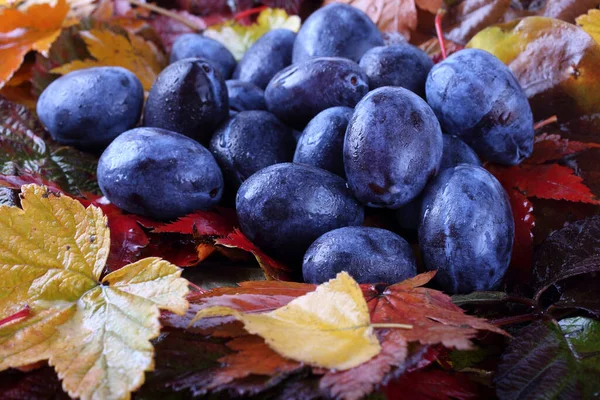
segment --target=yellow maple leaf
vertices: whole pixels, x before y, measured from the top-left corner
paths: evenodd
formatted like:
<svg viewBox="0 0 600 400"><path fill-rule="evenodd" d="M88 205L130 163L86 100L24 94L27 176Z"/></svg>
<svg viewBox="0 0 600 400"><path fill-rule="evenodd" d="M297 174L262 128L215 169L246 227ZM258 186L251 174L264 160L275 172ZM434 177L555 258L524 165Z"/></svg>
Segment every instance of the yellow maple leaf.
<svg viewBox="0 0 600 400"><path fill-rule="evenodd" d="M62 74L81 69L99 66L119 66L127 69L134 73L140 80L145 90L149 91L157 76L162 70L166 64L166 59L154 44L130 33L126 36L107 30L93 29L89 31L81 31L80 35L84 41L93 59L77 60L54 69L50 72Z"/></svg>
<svg viewBox="0 0 600 400"><path fill-rule="evenodd" d="M600 10L596 9L592 9L588 11L588 13L580 16L576 19L576 23L591 36L596 42L600 44Z"/></svg>
<svg viewBox="0 0 600 400"><path fill-rule="evenodd" d="M190 324L202 318L220 316L233 316L242 322L249 333L261 336L270 347L282 356L298 361L321 367L343 370L353 368L372 358L382 350L373 330L378 324L371 324L369 311L360 287L346 272L342 272L334 279L317 287L316 291L297 298L285 306L265 314L244 313L228 307L221 306L209 307L198 312ZM397 328L412 328L407 325L393 324Z"/></svg>
<svg viewBox="0 0 600 400"><path fill-rule="evenodd" d="M159 335L159 308L180 314L184 313L188 305L184 297L188 292L187 281L180 277L181 269L159 258L147 258L126 266L101 278L109 251L110 241L106 218L100 209L92 206L85 208L76 200L50 192L45 186L27 185L22 187L22 208L0 206L0 320L28 306L32 314L27 318L10 322L0 327L0 370L25 365L47 359L63 381L63 388L73 397L84 399L129 399L131 391L140 387L144 380L144 371L153 369L153 348L149 340Z"/></svg>
<svg viewBox="0 0 600 400"><path fill-rule="evenodd" d="M70 24L67 17L70 7L65 0L57 0L56 4L34 4L24 9L13 7L0 9L0 89L20 67L26 54L32 50L38 51L46 57L51 46L61 32L62 27Z"/></svg>
<svg viewBox="0 0 600 400"><path fill-rule="evenodd" d="M281 28L291 30L296 32L300 29L301 21L298 16L290 16L282 9L277 9L267 8L261 12L257 18L257 22L248 26L240 24L234 21L230 21L223 24L212 27L204 31L204 36L217 40L227 47L232 53L237 60L240 60L251 45L259 38L268 31Z"/></svg>

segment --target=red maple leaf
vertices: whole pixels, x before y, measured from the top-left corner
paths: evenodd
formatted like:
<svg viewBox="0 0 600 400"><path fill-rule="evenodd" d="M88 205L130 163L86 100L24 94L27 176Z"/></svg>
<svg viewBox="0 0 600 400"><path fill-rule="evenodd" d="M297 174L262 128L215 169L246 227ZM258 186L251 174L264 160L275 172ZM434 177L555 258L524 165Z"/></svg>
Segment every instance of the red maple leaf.
<svg viewBox="0 0 600 400"><path fill-rule="evenodd" d="M574 154L587 149L594 148L599 148L600 144L596 143L585 143L566 139L562 139L560 135L554 134L546 134L544 133L535 137L534 151L531 156L524 161L526 164L542 164L551 161L559 160L568 155Z"/></svg>

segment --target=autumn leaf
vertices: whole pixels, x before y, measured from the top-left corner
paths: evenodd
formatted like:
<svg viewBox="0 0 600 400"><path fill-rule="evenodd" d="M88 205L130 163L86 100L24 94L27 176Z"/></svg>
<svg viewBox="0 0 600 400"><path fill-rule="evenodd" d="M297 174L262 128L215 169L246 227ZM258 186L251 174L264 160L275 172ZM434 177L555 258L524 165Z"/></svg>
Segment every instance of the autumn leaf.
<svg viewBox="0 0 600 400"><path fill-rule="evenodd" d="M235 248L247 251L253 254L268 279L281 280L290 280L291 275L291 271L288 267L273 259L264 253L248 239L245 236L242 232L235 228L234 230L230 235L225 238L217 239L215 244L231 248Z"/></svg>
<svg viewBox="0 0 600 400"><path fill-rule="evenodd" d="M531 279L531 269L533 254L533 229L535 225L535 220L533 204L520 191L513 189L507 191L513 213L515 225L515 232L513 249L510 267L505 278L506 281L523 285L527 284Z"/></svg>
<svg viewBox="0 0 600 400"><path fill-rule="evenodd" d="M479 329L502 333L499 329L478 318L467 315L453 303L451 298L438 291L421 287L433 277L434 273L426 273L393 286L371 285L360 285L369 310L371 324L382 323L408 323L414 326L412 330L377 328L376 334L382 349L378 355L355 367L342 371L330 371L323 369L313 369L312 373L318 375L319 390L331 397L353 399L361 398L381 387L381 383L408 370L415 370L427 366L435 359L437 352L429 353L439 343L463 349L471 347L470 339L474 337ZM184 318L165 315L162 322L177 328L185 327L199 311L215 307L235 310L240 313L254 316L280 309L301 296L314 292L316 285L278 281L242 282L236 287L225 287L214 289L206 293L195 293L189 296L191 306ZM262 352L252 354L245 350L228 355L221 368L180 376L174 383L177 387L190 389L194 393L211 393L229 389L235 390L243 388L245 379L255 379L254 393L265 390L288 376L293 380L294 374L300 374L302 370L298 362L295 370L291 365L283 369L285 374L262 375L258 372L273 368L272 362L277 359L277 353L265 345ZM241 324L230 316L205 318L197 321L187 330L211 338L242 338L246 333ZM220 371L231 364L233 359L236 365L252 365L252 375L218 384L212 379L224 379ZM226 376L239 375L246 376L243 369L238 371L227 368ZM285 386L297 384L299 388L304 386L299 381L294 384L286 382ZM260 365L264 360L269 360L269 365ZM338 307L347 304L339 302Z"/></svg>
<svg viewBox="0 0 600 400"><path fill-rule="evenodd" d="M23 106L10 102L0 97L0 173L11 175L39 176L71 193L88 192L96 192L98 188L95 177L97 160L94 156L79 151L73 148L59 145L53 142L37 118Z"/></svg>
<svg viewBox="0 0 600 400"><path fill-rule="evenodd" d="M386 386L385 391L389 398L393 398L397 400L411 400L416 399L439 400L448 400L453 399L472 400L484 398L490 398L482 395L480 387L465 374L438 370L423 370L402 375L399 379L392 382Z"/></svg>
<svg viewBox="0 0 600 400"><path fill-rule="evenodd" d="M61 32L61 28L67 23L66 18L70 8L65 0L58 0L54 6L48 3L32 5L23 10L16 8L6 8L0 9L0 58L2 62L0 66L0 89L6 84L21 65L26 54L32 50L47 55L51 45Z"/></svg>
<svg viewBox="0 0 600 400"><path fill-rule="evenodd" d="M165 57L154 44L139 37L128 33L126 36L108 30L96 29L78 33L83 39L93 59L76 60L51 70L52 73L65 74L75 70L99 66L119 66L130 70L139 78L145 90L149 91L157 76L166 64Z"/></svg>
<svg viewBox="0 0 600 400"><path fill-rule="evenodd" d="M518 166L508 167L496 165L489 165L488 170L493 173L506 189L513 188L518 190L527 197L535 197L543 199L565 200L584 203L595 204L600 204L600 200L596 197L584 183L581 177L577 176L571 168L557 164L531 165L523 164Z"/></svg>
<svg viewBox="0 0 600 400"><path fill-rule="evenodd" d="M506 64L516 76L529 99L535 120L544 120L556 114L563 131L576 135L565 138L589 141L597 141L596 137L600 131L600 124L594 116L600 106L600 71L594 67L600 63L600 44L595 41L584 31L575 25L551 18L535 17L528 17L483 29L468 42L467 47L483 49L493 54Z"/></svg>
<svg viewBox="0 0 600 400"><path fill-rule="evenodd" d="M321 367L343 370L355 367L377 355L381 348L370 323L368 310L358 284L346 273L342 272L334 279L317 287L315 291L295 299L282 308L266 313L258 314L244 313L228 307L213 307L202 309L190 323L203 318L219 316L232 316L241 321L248 332L262 336L269 346L285 357Z"/></svg>
<svg viewBox="0 0 600 400"><path fill-rule="evenodd" d="M600 10L596 9L590 9L587 14L579 16L576 20L576 23L585 31L591 36L592 36L597 43L600 43Z"/></svg>
<svg viewBox="0 0 600 400"><path fill-rule="evenodd" d="M561 136L557 134L542 134L536 136L535 139L534 150L531 156L524 161L526 164L542 164L551 161L557 161L569 155L575 154L588 149L595 148L600 148L600 143L587 143L561 138Z"/></svg>
<svg viewBox="0 0 600 400"><path fill-rule="evenodd" d="M22 188L21 202L23 209L12 207L0 207L0 240L4 245L0 252L0 281L5 286L0 289L0 318L10 316L26 305L30 310L29 317L6 323L0 327L0 370L48 359L63 382L63 388L72 396L84 399L99 398L128 398L130 392L140 387L144 380L144 372L153 368L153 350L150 340L159 334L159 308L182 314L186 309L187 280L179 278L181 272L178 268L157 258L148 258L126 266L101 278L108 254L110 242L106 218L97 207L85 208L77 201L41 186L27 185Z"/></svg>
<svg viewBox="0 0 600 400"><path fill-rule="evenodd" d="M251 25L247 26L234 21L229 21L223 24L210 27L204 32L204 36L217 40L227 47L232 53L237 61L241 59L248 48L259 38L265 33L271 30L282 28L291 30L297 32L300 28L300 18L297 16L288 16L284 10L268 8L262 11L257 18L257 22Z"/></svg>

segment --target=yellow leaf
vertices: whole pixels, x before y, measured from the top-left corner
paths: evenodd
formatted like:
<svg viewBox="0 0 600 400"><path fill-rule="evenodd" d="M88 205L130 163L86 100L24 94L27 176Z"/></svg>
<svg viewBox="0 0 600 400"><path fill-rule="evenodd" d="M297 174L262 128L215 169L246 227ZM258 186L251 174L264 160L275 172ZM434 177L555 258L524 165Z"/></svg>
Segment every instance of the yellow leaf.
<svg viewBox="0 0 600 400"><path fill-rule="evenodd" d="M119 66L127 69L134 73L140 80L145 90L149 91L154 81L166 64L165 57L154 44L130 33L125 36L108 30L92 29L92 30L79 32L87 46L88 50L94 59L77 60L53 69L52 73L64 74L76 70L99 66Z"/></svg>
<svg viewBox="0 0 600 400"><path fill-rule="evenodd" d="M360 287L346 272L342 272L334 279L317 287L316 291L307 294L292 301L287 305L274 311L262 314L244 313L228 307L219 306L207 308L198 312L192 323L202 318L218 316L233 316L242 322L248 332L263 337L268 345L280 355L298 361L321 367L343 370L352 368L372 358L382 350L370 322L370 315Z"/></svg>
<svg viewBox="0 0 600 400"><path fill-rule="evenodd" d="M276 29L288 29L296 32L300 29L301 21L298 16L290 16L282 9L277 9L267 8L261 12L257 18L257 22L248 26L240 24L234 21L230 21L223 24L212 27L204 31L204 36L217 40L227 47L232 53L237 60L240 60L251 45L259 38L268 31Z"/></svg>
<svg viewBox="0 0 600 400"><path fill-rule="evenodd" d="M0 9L0 89L20 67L26 54L32 50L38 51L47 57L50 47L60 33L63 26L70 24L67 18L69 7L65 0L58 0L55 5L45 4L34 4L23 10L15 7Z"/></svg>
<svg viewBox="0 0 600 400"><path fill-rule="evenodd" d="M153 369L153 350L150 340L159 334L159 308L182 314L186 309L187 280L180 278L181 270L168 262L155 258L148 258L126 266L100 279L111 246L106 218L98 208L92 206L85 208L76 200L49 192L47 188L28 184L22 188L22 208L0 206L0 319L8 317L28 305L32 314L27 318L13 321L0 327L0 370L29 364L47 359L63 381L63 388L73 397L84 399L130 399L130 392L140 387L144 379L144 371Z"/></svg>
<svg viewBox="0 0 600 400"><path fill-rule="evenodd" d="M576 19L576 23L585 31L591 36L593 37L596 42L600 44L600 10L596 9L592 9L588 11L588 13L580 16Z"/></svg>

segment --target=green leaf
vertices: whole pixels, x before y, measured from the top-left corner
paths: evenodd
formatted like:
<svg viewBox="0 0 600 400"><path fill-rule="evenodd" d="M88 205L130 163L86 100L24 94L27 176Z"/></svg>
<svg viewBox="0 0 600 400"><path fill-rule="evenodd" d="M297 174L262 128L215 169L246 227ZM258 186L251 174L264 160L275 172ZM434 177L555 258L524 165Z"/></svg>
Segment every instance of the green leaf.
<svg viewBox="0 0 600 400"><path fill-rule="evenodd" d="M557 323L553 321L536 321L519 332L503 355L496 374L497 394L500 399L591 399L600 395L600 334L600 322L584 318L571 318Z"/></svg>
<svg viewBox="0 0 600 400"><path fill-rule="evenodd" d="M96 193L99 191L95 177L97 161L96 157L73 148L59 145L53 142L37 118L23 106L11 102L0 96L0 173L26 175L37 175L55 183L69 193L78 194L82 192L92 192Z"/></svg>

